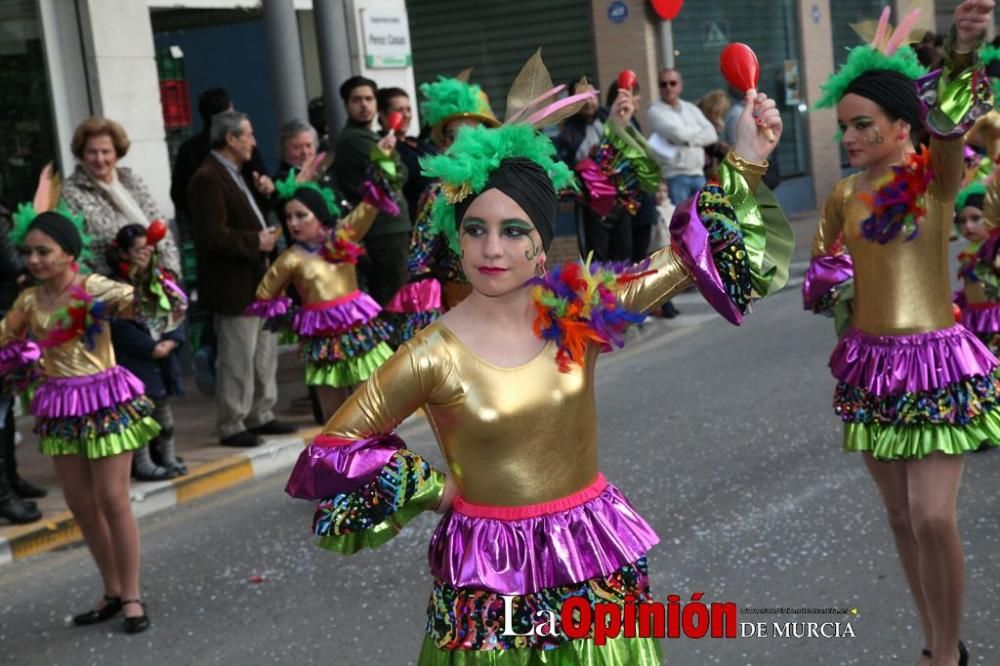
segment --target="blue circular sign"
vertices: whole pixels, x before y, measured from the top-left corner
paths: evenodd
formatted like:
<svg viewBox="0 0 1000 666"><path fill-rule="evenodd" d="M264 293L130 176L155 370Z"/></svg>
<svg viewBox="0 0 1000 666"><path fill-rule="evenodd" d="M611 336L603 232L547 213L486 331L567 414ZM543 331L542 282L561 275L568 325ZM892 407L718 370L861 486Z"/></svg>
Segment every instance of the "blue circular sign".
<svg viewBox="0 0 1000 666"><path fill-rule="evenodd" d="M629 7L627 3L622 0L615 0L608 4L607 12L608 18L611 22L621 24L628 18L629 12Z"/></svg>

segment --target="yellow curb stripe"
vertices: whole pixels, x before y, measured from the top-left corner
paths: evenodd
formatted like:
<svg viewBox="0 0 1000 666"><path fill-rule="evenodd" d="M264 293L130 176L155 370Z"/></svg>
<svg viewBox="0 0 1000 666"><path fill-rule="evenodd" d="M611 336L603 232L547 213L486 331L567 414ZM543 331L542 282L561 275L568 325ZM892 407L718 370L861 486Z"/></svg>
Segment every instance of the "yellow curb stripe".
<svg viewBox="0 0 1000 666"><path fill-rule="evenodd" d="M249 458L241 458L235 460L231 458L213 462L199 468L195 474L171 480L175 488L177 504L188 502L239 484L254 477L252 462Z"/></svg>
<svg viewBox="0 0 1000 666"><path fill-rule="evenodd" d="M54 519L47 521L41 526L21 536L15 537L8 541L13 559L22 559L38 553L53 550L62 546L82 541L82 534L75 520L69 512L65 512Z"/></svg>

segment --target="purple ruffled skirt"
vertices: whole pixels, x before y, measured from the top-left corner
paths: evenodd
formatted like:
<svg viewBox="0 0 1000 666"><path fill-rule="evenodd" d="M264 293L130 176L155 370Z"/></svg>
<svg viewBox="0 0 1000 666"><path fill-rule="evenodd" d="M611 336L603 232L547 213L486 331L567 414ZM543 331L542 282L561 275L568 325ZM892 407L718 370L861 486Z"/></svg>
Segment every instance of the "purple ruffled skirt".
<svg viewBox="0 0 1000 666"><path fill-rule="evenodd" d="M836 346L830 360L832 373L838 381L834 402L834 409L845 423L845 450L868 451L878 459L919 458L932 453L958 454L1000 441L1000 380L996 375L998 360L968 329L958 324L948 328L923 333L903 335L871 335L850 327Z"/></svg>

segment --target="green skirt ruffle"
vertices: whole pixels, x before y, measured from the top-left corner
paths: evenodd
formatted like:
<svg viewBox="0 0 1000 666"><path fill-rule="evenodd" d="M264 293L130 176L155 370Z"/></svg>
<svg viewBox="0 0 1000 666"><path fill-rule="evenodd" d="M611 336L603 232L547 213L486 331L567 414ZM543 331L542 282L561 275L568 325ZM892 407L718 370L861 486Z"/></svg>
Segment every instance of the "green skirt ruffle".
<svg viewBox="0 0 1000 666"><path fill-rule="evenodd" d="M430 637L425 636L419 657L418 666L618 666L659 666L662 662L662 650L659 640L654 638L629 638L619 637L610 639L602 646L598 646L591 640L574 640L550 650L520 649L498 650L442 650L436 647Z"/></svg>
<svg viewBox="0 0 1000 666"><path fill-rule="evenodd" d="M51 436L45 436L40 441L40 449L42 454L50 456L69 455L81 455L87 459L97 459L116 455L141 448L158 435L161 429L159 425L152 417L147 416L119 432L106 434L84 439L72 440Z"/></svg>
<svg viewBox="0 0 1000 666"><path fill-rule="evenodd" d="M878 460L918 459L936 452L954 455L975 451L985 442L993 446L1000 444L1000 410L993 409L978 416L965 425L955 425L946 423L918 425L894 425L854 423L845 423L844 436L844 449L849 452L868 451Z"/></svg>
<svg viewBox="0 0 1000 666"><path fill-rule="evenodd" d="M307 385L316 386L328 386L336 388L352 386L368 379L375 370L394 353L386 342L382 342L368 352L360 356L331 363L307 362L305 372Z"/></svg>

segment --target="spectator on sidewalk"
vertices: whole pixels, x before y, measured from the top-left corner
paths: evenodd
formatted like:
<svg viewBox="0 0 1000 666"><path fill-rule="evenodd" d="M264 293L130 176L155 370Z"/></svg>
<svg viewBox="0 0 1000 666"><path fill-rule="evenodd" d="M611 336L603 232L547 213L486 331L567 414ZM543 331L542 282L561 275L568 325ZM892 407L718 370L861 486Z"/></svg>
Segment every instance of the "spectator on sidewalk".
<svg viewBox="0 0 1000 666"><path fill-rule="evenodd" d="M319 136L315 128L308 122L298 119L294 119L283 124L279 130L278 141L278 150L279 166L273 177L274 182L284 181L292 169L296 169L296 178L297 182L314 181L325 187L332 187L333 176L332 171L318 172L323 156L319 154ZM293 241L288 230L283 209L279 202L277 210L286 244L290 246Z"/></svg>
<svg viewBox="0 0 1000 666"><path fill-rule="evenodd" d="M198 98L198 111L202 121L202 130L184 141L178 149L171 181L171 198L175 206L179 225L183 237L188 238L190 233L188 228L191 217L191 211L188 204L187 188L195 172L210 152L210 130L212 118L220 112L233 110L233 104L225 88L213 88L204 91ZM247 185L253 187L253 173L266 174L267 170L259 150L255 147L249 160L243 167L241 172ZM257 195L258 205L261 197Z"/></svg>
<svg viewBox="0 0 1000 666"><path fill-rule="evenodd" d="M666 149L658 154L671 201L676 206L684 202L705 185L704 169L705 161L705 147L718 141L718 132L697 106L680 98L683 91L683 78L677 69L666 68L661 71L659 77L660 98L649 107L647 115L651 131L664 142Z"/></svg>
<svg viewBox="0 0 1000 666"><path fill-rule="evenodd" d="M212 314L218 345L216 378L217 426L221 444L229 446L257 446L261 434L285 434L295 431L294 427L275 420L273 409L277 401L277 336L264 329L262 319L242 316L243 311L254 299L256 285L266 270L277 240L277 229L268 227L251 189L242 178L241 169L251 159L256 143L251 123L245 114L227 110L213 117L210 135L211 152L193 176L188 189L198 252L199 293L202 305ZM264 176L254 182L265 192L273 190L273 183Z"/></svg>
<svg viewBox="0 0 1000 666"><path fill-rule="evenodd" d="M186 467L176 459L173 416L168 397L182 395L181 372L178 350L185 340L183 326L166 331L152 323L141 319L113 319L110 323L111 335L117 363L129 370L143 382L146 396L154 402L153 419L161 426L159 435L133 454L132 477L140 481L158 481L170 479L187 473ZM146 243L145 229L139 225L132 224L121 228L108 252L107 263L114 268L109 278L135 286L131 266L144 271L151 263L153 248Z"/></svg>
<svg viewBox="0 0 1000 666"><path fill-rule="evenodd" d="M731 144L725 140L726 118L732 104L728 93L720 88L705 94L697 103L699 109L716 130L719 140L705 148L704 176L708 179L716 178L718 168L729 151Z"/></svg>
<svg viewBox="0 0 1000 666"><path fill-rule="evenodd" d="M423 156L437 153L436 149L428 142L422 141L417 137L407 136L406 132L412 122L412 106L410 98L406 90L396 87L378 89L377 98L378 118L381 130L379 134L383 136L389 133L389 116L393 113L400 113L403 118L403 127L395 132L397 140L396 150L407 171L407 177L402 188L411 216L415 216L418 210L418 204L423 193L431 184L432 180L422 175L419 160Z"/></svg>
<svg viewBox="0 0 1000 666"><path fill-rule="evenodd" d="M39 520L43 516L31 498L40 498L47 495L46 491L27 482L18 475L15 454L16 427L13 410L14 396L3 392L0 386L0 516L15 524L24 524ZM23 266L11 237L11 214L6 207L0 206L0 320L16 299L18 292L17 281L23 270Z"/></svg>
<svg viewBox="0 0 1000 666"><path fill-rule="evenodd" d="M130 143L124 128L114 120L98 117L91 117L82 122L75 130L71 143L71 151L79 162L74 171L64 182L62 195L71 211L84 217L87 232L91 239L89 266L94 273L107 274L110 270L105 261L105 254L119 228L131 223L147 227L153 220L160 219L166 221L145 184L138 174L126 167L118 166L118 161L127 154ZM181 271L179 250L173 232L168 226L167 236L160 242L164 264L174 273L180 275Z"/></svg>
<svg viewBox="0 0 1000 666"><path fill-rule="evenodd" d="M336 191L354 207L362 200L361 185L368 177L372 152L380 137L372 129L376 114L377 85L374 81L360 76L353 76L341 85L340 94L347 110L348 120L338 137L335 148L335 159L333 167ZM364 241L366 253L358 264L359 275L372 297L383 307L406 281L408 250L411 226L408 207L402 193L397 191L395 195L399 208L398 215L380 212ZM399 183L405 182L408 174L402 163L398 163Z"/></svg>

